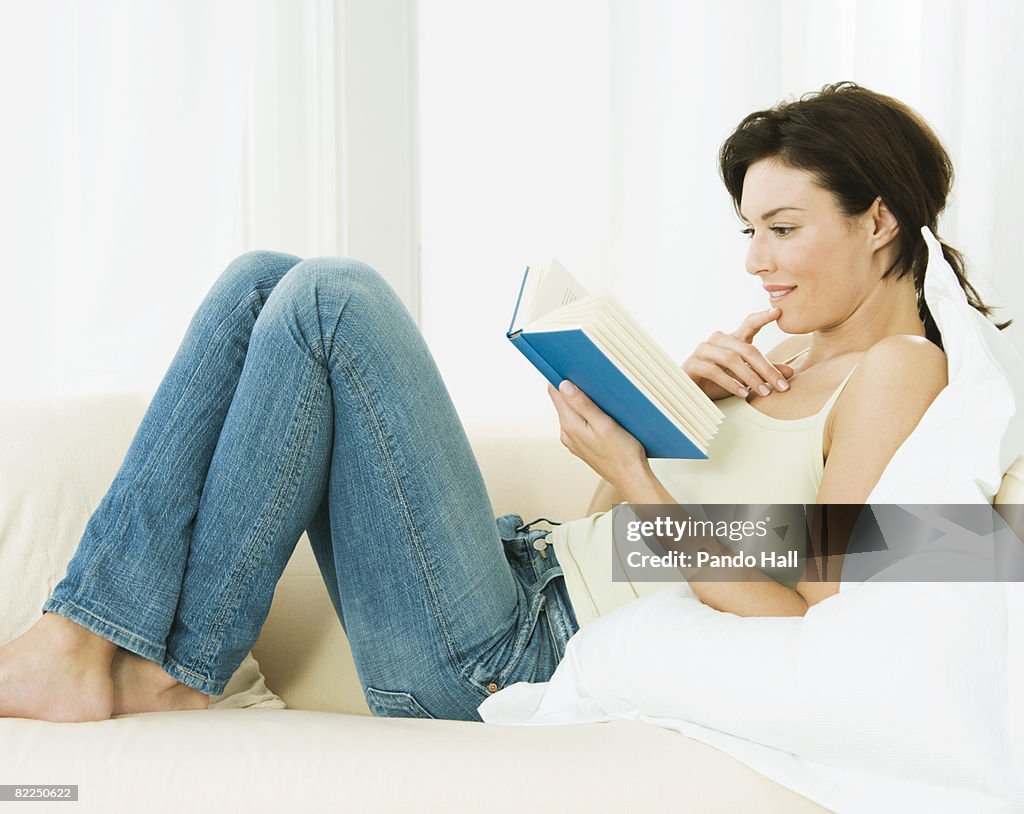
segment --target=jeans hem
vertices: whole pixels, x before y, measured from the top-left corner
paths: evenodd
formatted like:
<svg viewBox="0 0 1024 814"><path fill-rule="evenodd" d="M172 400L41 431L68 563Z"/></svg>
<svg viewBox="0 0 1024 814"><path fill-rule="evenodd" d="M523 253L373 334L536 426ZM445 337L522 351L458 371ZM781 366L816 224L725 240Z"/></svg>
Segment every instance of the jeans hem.
<svg viewBox="0 0 1024 814"><path fill-rule="evenodd" d="M43 604L42 611L54 613L63 617L128 651L159 664L163 660L166 648L149 641L105 619L93 612L71 601L55 599L51 597Z"/></svg>
<svg viewBox="0 0 1024 814"><path fill-rule="evenodd" d="M182 684L211 696L222 696L231 678L224 680L211 680L192 671L167 654L162 663L163 670Z"/></svg>

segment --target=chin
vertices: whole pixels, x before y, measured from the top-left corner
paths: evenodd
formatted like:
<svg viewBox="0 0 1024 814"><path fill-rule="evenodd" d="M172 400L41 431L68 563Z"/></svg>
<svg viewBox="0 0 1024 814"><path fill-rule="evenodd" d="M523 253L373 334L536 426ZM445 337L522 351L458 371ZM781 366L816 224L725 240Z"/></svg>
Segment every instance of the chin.
<svg viewBox="0 0 1024 814"><path fill-rule="evenodd" d="M782 312L775 322L777 326L783 333L793 335L800 335L813 332L814 328L805 324L797 316Z"/></svg>

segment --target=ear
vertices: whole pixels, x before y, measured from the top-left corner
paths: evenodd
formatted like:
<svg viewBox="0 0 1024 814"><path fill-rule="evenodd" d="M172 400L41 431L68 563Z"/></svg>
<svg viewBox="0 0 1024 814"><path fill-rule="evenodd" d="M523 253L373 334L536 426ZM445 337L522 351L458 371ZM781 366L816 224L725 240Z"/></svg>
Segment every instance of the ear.
<svg viewBox="0 0 1024 814"><path fill-rule="evenodd" d="M876 197L867 213L870 218L870 223L872 230L872 239L876 250L886 246L899 235L899 223L881 197Z"/></svg>

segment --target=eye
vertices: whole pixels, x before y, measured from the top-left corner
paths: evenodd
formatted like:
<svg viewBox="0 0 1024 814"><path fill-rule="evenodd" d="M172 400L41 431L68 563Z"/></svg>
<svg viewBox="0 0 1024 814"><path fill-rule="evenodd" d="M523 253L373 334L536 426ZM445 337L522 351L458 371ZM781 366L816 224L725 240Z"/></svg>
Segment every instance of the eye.
<svg viewBox="0 0 1024 814"><path fill-rule="evenodd" d="M785 237L797 227L774 226L769 228L778 236L781 237ZM754 233L754 229L750 227L747 227L740 230L740 233L748 237L753 237Z"/></svg>

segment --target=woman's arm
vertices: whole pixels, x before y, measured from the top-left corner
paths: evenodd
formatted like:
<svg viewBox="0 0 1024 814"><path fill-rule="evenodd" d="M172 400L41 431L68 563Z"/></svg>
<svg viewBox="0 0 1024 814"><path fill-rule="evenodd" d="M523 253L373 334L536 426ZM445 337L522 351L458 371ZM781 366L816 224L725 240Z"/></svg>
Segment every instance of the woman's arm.
<svg viewBox="0 0 1024 814"><path fill-rule="evenodd" d="M590 504L587 510L587 516L600 512L608 511L625 500L615 487L602 478L599 483L595 491Z"/></svg>
<svg viewBox="0 0 1024 814"><path fill-rule="evenodd" d="M831 445L816 504L864 504L894 454L914 429L931 403L949 381L945 352L923 337L900 335L885 338L866 351L837 404L833 416ZM808 575L798 581L796 588L809 607L838 592L843 555L832 555L823 563L821 556L808 561ZM817 577L824 572L826 579Z"/></svg>
<svg viewBox="0 0 1024 814"><path fill-rule="evenodd" d="M569 450L583 460L630 504L679 504L653 473L642 445L582 392L565 380L557 391L549 385L548 391L559 414L562 441ZM783 616L802 615L808 607L799 593L776 582L756 568L734 568L729 571L744 582L700 581L701 568L680 569L686 577L695 579L690 585L700 599L716 609L747 616ZM733 553L712 537L701 541L711 554L725 555Z"/></svg>
<svg viewBox="0 0 1024 814"><path fill-rule="evenodd" d="M729 574L742 581L724 581L719 577L712 579L701 579L705 569L694 567L679 569L687 580L690 587L703 603L717 610L743 616L803 616L808 606L800 593L779 583L757 568L735 567L729 569ZM632 480L623 487L623 493L631 505L660 504L677 504L676 500L647 466L646 472L638 471ZM728 556L735 553L714 538L710 537L702 541L702 547L715 556Z"/></svg>

